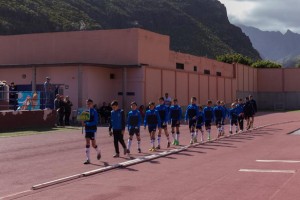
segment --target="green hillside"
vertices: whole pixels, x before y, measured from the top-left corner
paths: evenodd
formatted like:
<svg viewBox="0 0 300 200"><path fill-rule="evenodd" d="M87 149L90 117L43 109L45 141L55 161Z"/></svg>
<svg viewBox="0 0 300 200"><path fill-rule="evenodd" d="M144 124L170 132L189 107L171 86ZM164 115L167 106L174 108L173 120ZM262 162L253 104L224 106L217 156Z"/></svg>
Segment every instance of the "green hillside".
<svg viewBox="0 0 300 200"><path fill-rule="evenodd" d="M242 33L241 29L229 23L227 16L225 7L217 0L54 0L50 1L38 0L25 0L21 1L11 0L0 0L0 35L66 31L73 31L83 29L91 30L102 29L113 29L137 27L163 34L171 35L171 49L176 51L214 58L218 55L229 53L240 53L255 59L259 58L258 52L253 48L249 38ZM84 26L79 22L84 22Z"/></svg>

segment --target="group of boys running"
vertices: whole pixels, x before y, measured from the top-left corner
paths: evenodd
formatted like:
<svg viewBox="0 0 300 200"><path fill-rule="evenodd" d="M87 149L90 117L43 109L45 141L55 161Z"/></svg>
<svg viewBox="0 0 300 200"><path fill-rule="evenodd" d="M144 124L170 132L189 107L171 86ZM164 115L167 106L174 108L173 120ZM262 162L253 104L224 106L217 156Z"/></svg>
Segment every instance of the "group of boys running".
<svg viewBox="0 0 300 200"><path fill-rule="evenodd" d="M131 109L128 113L126 121L125 119L125 115L123 110L118 107L118 102L114 100L111 104L113 110L111 112L111 121L109 129L110 136L114 136L115 155L112 157L119 157L119 148L118 144L120 142L124 150L124 155L129 154L134 134L136 135L138 146L138 152L141 153L141 148L140 127L143 123L145 130L148 125L148 130L150 137L150 143L151 143L149 151L154 151L161 148L161 139L162 131L164 131L167 141L167 148L171 146L170 136L166 125L171 124L171 130L173 141L172 145L179 145L180 132L179 128L182 117L182 110L178 103L177 98L173 99L171 104L169 99L162 97L158 99L159 104L156 106L154 102L150 102L144 118L144 123L142 121L142 117L137 107L137 102L131 102ZM229 133L232 134L232 129L235 124L235 132L243 131L244 118L247 122L247 129L253 128L254 115L257 111L256 101L250 96L245 98L245 104L242 99L238 99L232 104L230 109L226 108L224 101L217 101L215 106L213 106L213 102L209 100L204 108L202 106L198 106L196 97L191 97L191 103L187 108L184 117L185 120L188 124L191 136L190 144L196 143L198 138L198 133L201 132L201 142L204 142L204 131L202 127L204 126L208 136L207 140L211 141L211 129L212 123L215 123L217 128L218 137L223 136L225 133L224 126L226 118L230 118L230 129ZM96 132L94 124L90 120L83 123L86 129L86 152L87 160L85 164L90 164L89 148L90 146L90 141L92 141L92 146L97 150L97 159L101 158L100 149L99 151L95 141L95 135L90 132ZM126 145L123 138L126 125L129 133L129 137ZM89 128L88 124L93 124L93 129ZM156 139L156 132L158 128L158 133ZM96 116L91 118L95 120ZM155 144L157 138L157 146Z"/></svg>

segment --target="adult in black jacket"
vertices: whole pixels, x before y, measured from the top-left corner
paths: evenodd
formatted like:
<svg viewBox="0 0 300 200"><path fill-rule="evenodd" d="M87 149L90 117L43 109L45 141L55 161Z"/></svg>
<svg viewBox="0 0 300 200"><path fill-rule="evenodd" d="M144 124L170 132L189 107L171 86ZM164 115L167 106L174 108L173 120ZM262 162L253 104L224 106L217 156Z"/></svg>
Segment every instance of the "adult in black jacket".
<svg viewBox="0 0 300 200"><path fill-rule="evenodd" d="M69 119L71 114L73 104L72 103L70 100L69 96L66 96L64 101L65 111L65 125L68 126L70 125Z"/></svg>
<svg viewBox="0 0 300 200"><path fill-rule="evenodd" d="M255 112L252 104L249 99L249 97L246 97L246 102L244 106L244 118L246 119L247 123L247 130L250 129L250 128L253 123L253 121L252 120Z"/></svg>

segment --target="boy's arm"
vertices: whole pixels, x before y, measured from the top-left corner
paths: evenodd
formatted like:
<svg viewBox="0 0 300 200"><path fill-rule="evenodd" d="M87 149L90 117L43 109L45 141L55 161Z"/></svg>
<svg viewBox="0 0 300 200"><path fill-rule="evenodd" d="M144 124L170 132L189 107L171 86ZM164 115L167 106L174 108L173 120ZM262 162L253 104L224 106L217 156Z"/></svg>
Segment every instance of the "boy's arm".
<svg viewBox="0 0 300 200"><path fill-rule="evenodd" d="M111 111L111 115L109 123L109 132L111 132L112 126L112 119L113 121L112 117L112 113Z"/></svg>
<svg viewBox="0 0 300 200"><path fill-rule="evenodd" d="M179 113L178 120L181 121L182 115L182 110L180 106L179 109Z"/></svg>
<svg viewBox="0 0 300 200"><path fill-rule="evenodd" d="M187 121L188 117L188 115L189 107L187 107L185 114L185 119L184 117L185 121Z"/></svg>
<svg viewBox="0 0 300 200"><path fill-rule="evenodd" d="M158 111L155 111L158 123L158 127L161 128L161 121Z"/></svg>
<svg viewBox="0 0 300 200"><path fill-rule="evenodd" d="M138 127L140 127L142 122L142 119L141 114L138 110Z"/></svg>
<svg viewBox="0 0 300 200"><path fill-rule="evenodd" d="M146 111L144 119L144 127L148 126L147 125L147 119L148 113Z"/></svg>

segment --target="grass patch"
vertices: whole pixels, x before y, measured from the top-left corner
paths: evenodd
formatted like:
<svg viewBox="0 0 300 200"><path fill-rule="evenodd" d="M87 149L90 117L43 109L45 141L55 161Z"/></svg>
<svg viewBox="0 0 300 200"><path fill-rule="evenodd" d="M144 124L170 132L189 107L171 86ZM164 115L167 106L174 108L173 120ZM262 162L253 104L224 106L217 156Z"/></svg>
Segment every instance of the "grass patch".
<svg viewBox="0 0 300 200"><path fill-rule="evenodd" d="M60 132L74 130L81 130L81 127L47 127L49 128L45 128L29 129L22 129L9 131L0 133L0 138L9 137L25 136L29 135L44 134L52 133L60 131Z"/></svg>

